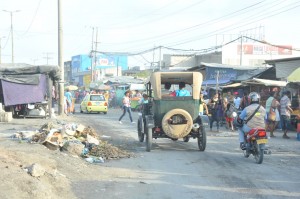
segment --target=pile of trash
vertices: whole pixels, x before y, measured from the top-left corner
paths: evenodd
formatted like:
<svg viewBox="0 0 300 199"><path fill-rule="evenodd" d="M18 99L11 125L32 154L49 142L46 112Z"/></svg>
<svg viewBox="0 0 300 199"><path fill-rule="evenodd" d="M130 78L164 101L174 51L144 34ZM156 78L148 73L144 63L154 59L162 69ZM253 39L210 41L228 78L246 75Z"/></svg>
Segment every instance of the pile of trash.
<svg viewBox="0 0 300 199"><path fill-rule="evenodd" d="M51 150L57 150L66 151L74 155L82 156L87 162L94 163L102 163L106 160L124 158L129 158L133 155L110 144L105 141L100 140L98 135L94 129L90 127L86 127L80 124L79 125L74 123L70 124L55 124L52 122L48 122L41 126L40 130L34 131L19 131L12 136L13 139L26 140L30 143L38 143L42 144Z"/></svg>

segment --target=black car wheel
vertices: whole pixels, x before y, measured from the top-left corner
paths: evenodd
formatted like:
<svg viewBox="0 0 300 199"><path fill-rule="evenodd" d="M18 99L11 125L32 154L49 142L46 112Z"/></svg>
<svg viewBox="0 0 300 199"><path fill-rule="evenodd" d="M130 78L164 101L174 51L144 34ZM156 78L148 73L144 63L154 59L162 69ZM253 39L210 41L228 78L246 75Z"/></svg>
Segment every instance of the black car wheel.
<svg viewBox="0 0 300 199"><path fill-rule="evenodd" d="M149 152L151 151L152 145L152 128L147 128L149 127L145 128L148 130L144 133L146 133L146 151Z"/></svg>
<svg viewBox="0 0 300 199"><path fill-rule="evenodd" d="M144 137L143 126L143 122L142 117L139 117L137 125L138 135L139 140L140 142L144 142Z"/></svg>
<svg viewBox="0 0 300 199"><path fill-rule="evenodd" d="M200 151L205 151L206 145L206 133L205 128L201 123L199 130L199 134L197 139L198 141L198 147Z"/></svg>

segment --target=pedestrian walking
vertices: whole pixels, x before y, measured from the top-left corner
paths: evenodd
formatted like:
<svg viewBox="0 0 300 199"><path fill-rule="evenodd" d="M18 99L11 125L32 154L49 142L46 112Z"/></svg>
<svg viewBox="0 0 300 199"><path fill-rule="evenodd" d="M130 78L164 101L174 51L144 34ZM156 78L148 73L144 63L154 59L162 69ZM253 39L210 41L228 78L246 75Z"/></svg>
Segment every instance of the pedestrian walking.
<svg viewBox="0 0 300 199"><path fill-rule="evenodd" d="M224 103L224 105L226 104L225 112L226 126L227 129L232 129L230 130L234 131L234 127L233 123L234 119L234 115L233 114L236 109L235 108L233 104L234 103L226 102L228 103ZM225 99L227 99L226 97Z"/></svg>
<svg viewBox="0 0 300 199"><path fill-rule="evenodd" d="M220 126L224 125L222 124L224 123L225 125L225 119L224 115L225 109L223 107L223 99L221 93L219 93L218 96L219 98L217 108L217 118L218 116Z"/></svg>
<svg viewBox="0 0 300 199"><path fill-rule="evenodd" d="M282 125L282 129L284 133L283 136L283 138L289 139L290 138L287 134L287 128L288 124L290 121L290 116L292 111L293 111L291 107L291 102L288 96L290 96L290 91L285 91L283 92L283 96L280 100L280 110Z"/></svg>
<svg viewBox="0 0 300 199"><path fill-rule="evenodd" d="M65 94L64 95L66 98L67 112L67 114L71 114L72 102L72 95L69 89L67 87Z"/></svg>
<svg viewBox="0 0 300 199"><path fill-rule="evenodd" d="M218 109L217 110L218 106L219 98L218 99L218 94L215 94L213 98L210 100L208 104L210 108L211 117L210 120L210 131L212 131L213 122L216 121L217 125L217 130L219 133L219 124Z"/></svg>
<svg viewBox="0 0 300 199"><path fill-rule="evenodd" d="M244 94L242 95L244 95L242 99L241 98L240 106L241 111L242 110L246 107L250 105L250 99L247 93L248 92L244 92Z"/></svg>
<svg viewBox="0 0 300 199"><path fill-rule="evenodd" d="M274 134L274 130L275 130L277 125L280 120L279 111L278 113L278 108L280 105L280 103L275 99L276 94L273 90L270 94L270 97L267 99L266 104L266 115L265 119L266 125L266 130L269 129L270 131L270 137L276 137ZM270 117L270 114L275 114L274 115L273 117ZM271 110L271 113L270 112Z"/></svg>
<svg viewBox="0 0 300 199"><path fill-rule="evenodd" d="M208 108L204 100L204 97L202 92L200 92L199 107L199 114L200 116L204 115L204 108L206 111L206 115L210 114L209 113Z"/></svg>
<svg viewBox="0 0 300 199"><path fill-rule="evenodd" d="M123 113L120 117L119 119L119 123L122 124L122 121L121 121L124 116L125 116L126 112L128 112L131 123L134 123L132 118L131 111L130 96L130 91L126 91L124 94L123 101L122 99L123 106L122 104Z"/></svg>
<svg viewBox="0 0 300 199"><path fill-rule="evenodd" d="M236 90L236 92L234 92L234 105L236 109L239 109L240 108L241 98L240 99L239 94Z"/></svg>

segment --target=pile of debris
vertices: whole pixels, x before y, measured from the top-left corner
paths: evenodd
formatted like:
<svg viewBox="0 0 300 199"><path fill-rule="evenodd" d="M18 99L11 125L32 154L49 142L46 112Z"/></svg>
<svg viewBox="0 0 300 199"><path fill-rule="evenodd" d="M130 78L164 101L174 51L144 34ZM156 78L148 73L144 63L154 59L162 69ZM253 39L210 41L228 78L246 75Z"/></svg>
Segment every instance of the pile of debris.
<svg viewBox="0 0 300 199"><path fill-rule="evenodd" d="M44 145L48 148L52 150L57 150L66 151L74 155L82 156L87 161L91 163L102 163L106 160L112 159L127 158L132 157L132 154L126 151L120 149L110 144L105 141L100 140L98 135L94 129L90 127L91 126L86 127L80 124L78 125L73 123L71 124L55 124L52 122L48 122L41 126L41 128L37 131L19 131L13 135L13 139L26 140L31 143L39 143Z"/></svg>

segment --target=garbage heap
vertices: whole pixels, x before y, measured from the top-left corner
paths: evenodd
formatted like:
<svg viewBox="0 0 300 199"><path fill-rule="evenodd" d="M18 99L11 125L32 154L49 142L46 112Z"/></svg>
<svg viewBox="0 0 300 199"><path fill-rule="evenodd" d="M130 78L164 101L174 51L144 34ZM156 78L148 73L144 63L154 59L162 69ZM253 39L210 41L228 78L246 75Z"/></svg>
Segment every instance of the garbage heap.
<svg viewBox="0 0 300 199"><path fill-rule="evenodd" d="M70 124L55 124L52 122L48 122L41 126L40 130L34 131L19 131L13 135L13 138L21 140L26 140L30 143L38 143L42 144L51 150L59 150L83 157L87 161L91 163L103 163L104 161L112 159L129 158L133 156L133 154L126 151L120 149L110 144L106 141L101 140L95 130L89 126L85 127L84 125L72 123Z"/></svg>

